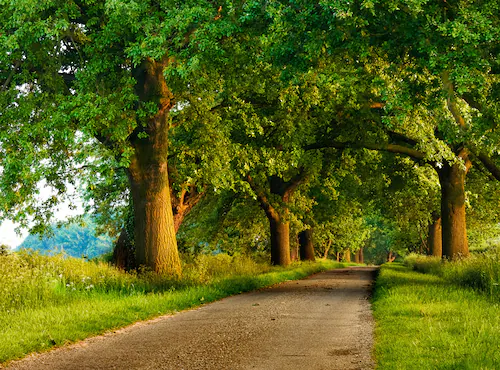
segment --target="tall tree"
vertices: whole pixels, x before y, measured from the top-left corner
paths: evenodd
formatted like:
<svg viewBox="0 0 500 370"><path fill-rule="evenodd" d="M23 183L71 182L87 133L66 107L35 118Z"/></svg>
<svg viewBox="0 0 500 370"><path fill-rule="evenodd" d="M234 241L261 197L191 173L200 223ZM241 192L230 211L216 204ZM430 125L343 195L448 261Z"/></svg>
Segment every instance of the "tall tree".
<svg viewBox="0 0 500 370"><path fill-rule="evenodd" d="M175 1L158 2L109 1L46 1L42 6L28 0L2 6L0 73L2 89L1 100L1 115L3 160L2 187L8 190L4 209L16 214L16 205L25 204L22 212L17 212L17 220L25 220L29 214L43 221L33 196L37 183L44 179L62 194L65 190L65 180L74 178L76 163L85 161L87 151L82 152L83 147L100 145L105 151L102 164L107 161L108 173L120 168L125 169L134 206L136 256L139 262L159 273L178 275L181 271L174 229L168 172L169 128L174 111L189 103L195 94L203 92L204 104L210 105L209 91L216 91L217 78L211 79L202 61L209 60L216 66L223 54L218 45L234 31L231 19L231 4L194 1L180 4ZM22 158L17 152L27 148L29 156ZM50 199L45 205L53 205L57 199ZM102 155L103 149L92 151Z"/></svg>

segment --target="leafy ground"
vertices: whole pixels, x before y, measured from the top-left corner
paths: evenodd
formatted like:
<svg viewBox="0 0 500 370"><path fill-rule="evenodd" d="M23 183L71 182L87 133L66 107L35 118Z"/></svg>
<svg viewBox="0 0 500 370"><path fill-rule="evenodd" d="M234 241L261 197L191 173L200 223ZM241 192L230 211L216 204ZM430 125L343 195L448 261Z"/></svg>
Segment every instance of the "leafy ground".
<svg viewBox="0 0 500 370"><path fill-rule="evenodd" d="M209 256L199 256L184 264L184 277L179 280L172 280L149 273L129 274L117 270L104 263L96 263L59 256L43 256L31 253L18 253L0 257L0 344L0 362L20 358L31 352L45 350L124 326L137 321L193 307L228 296L289 280L302 278L313 273L346 265L333 262L303 263L293 265L287 268L273 267L263 263L258 263L247 257L231 257L227 255Z"/></svg>
<svg viewBox="0 0 500 370"><path fill-rule="evenodd" d="M500 369L500 310L499 301L481 292L468 287L461 286L441 276L416 272L400 264L383 265L376 283L373 301L373 307L376 324L375 334L376 338L375 355L379 369Z"/></svg>

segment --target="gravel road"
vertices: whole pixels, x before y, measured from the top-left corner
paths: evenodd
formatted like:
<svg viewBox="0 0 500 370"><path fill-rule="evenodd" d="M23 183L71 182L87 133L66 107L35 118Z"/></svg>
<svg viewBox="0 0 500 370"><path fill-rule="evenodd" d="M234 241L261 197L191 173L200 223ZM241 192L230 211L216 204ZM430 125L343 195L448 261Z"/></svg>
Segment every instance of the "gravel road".
<svg viewBox="0 0 500 370"><path fill-rule="evenodd" d="M103 336L91 338L82 342L11 363L9 369L63 370L78 369L201 369L205 370L238 369L306 370L327 369L372 369L373 321L368 298L376 269L369 267L355 267L319 273L301 281L291 281L258 291L235 296L188 311L143 322Z"/></svg>

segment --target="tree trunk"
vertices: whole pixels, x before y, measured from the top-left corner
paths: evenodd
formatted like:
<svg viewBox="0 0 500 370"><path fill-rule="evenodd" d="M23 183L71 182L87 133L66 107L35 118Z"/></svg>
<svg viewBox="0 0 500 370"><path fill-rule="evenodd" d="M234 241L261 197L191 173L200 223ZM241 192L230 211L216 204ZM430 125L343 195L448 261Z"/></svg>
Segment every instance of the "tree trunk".
<svg viewBox="0 0 500 370"><path fill-rule="evenodd" d="M171 190L171 197L175 232L177 233L184 219L191 211L196 204L203 198L204 192L199 193L195 186L189 186L189 190L183 189L178 199L175 194ZM172 186L170 183L170 187Z"/></svg>
<svg viewBox="0 0 500 370"><path fill-rule="evenodd" d="M390 251L388 252L387 261L388 263L392 263L396 258L397 257L393 255L392 251Z"/></svg>
<svg viewBox="0 0 500 370"><path fill-rule="evenodd" d="M343 256L343 261L346 262L351 262L351 253L349 249L345 250L344 249Z"/></svg>
<svg viewBox="0 0 500 370"><path fill-rule="evenodd" d="M154 103L159 107L157 113L148 119L144 126L139 125L129 139L133 149L128 170L128 174L134 208L136 261L140 265L144 265L157 273L177 276L181 275L181 268L176 239L170 194L167 160L168 156L168 134L169 126L168 115L172 105L172 95L166 84L163 74L167 62L166 58L161 61L146 60L139 66L132 71L136 80L136 92L141 102Z"/></svg>
<svg viewBox="0 0 500 370"><path fill-rule="evenodd" d="M270 223L271 241L271 264L275 265L286 266L290 264L290 251L289 228L289 222L282 222L280 216L268 217Z"/></svg>
<svg viewBox="0 0 500 370"><path fill-rule="evenodd" d="M359 263L360 264L364 263L364 261L363 248L360 248L357 252L356 250L355 259L355 263Z"/></svg>
<svg viewBox="0 0 500 370"><path fill-rule="evenodd" d="M466 151L462 150L459 157L463 159L465 163L456 163L452 165L445 163L442 168L438 171L441 187L441 207L442 229L442 252L443 258L455 259L461 256L468 256L469 254L466 230L465 188L465 182L466 174L470 164Z"/></svg>
<svg viewBox="0 0 500 370"><path fill-rule="evenodd" d="M293 246L290 247L290 258L292 262L298 261L299 259L299 245L297 241Z"/></svg>
<svg viewBox="0 0 500 370"><path fill-rule="evenodd" d="M359 260L359 254L358 252L360 251L356 251L356 253L354 255L354 262L356 263L360 263Z"/></svg>
<svg viewBox="0 0 500 370"><path fill-rule="evenodd" d="M324 255L323 254L323 259L325 259L325 261L328 257L329 251L331 247L332 243L332 240L328 240L328 242L325 248Z"/></svg>
<svg viewBox="0 0 500 370"><path fill-rule="evenodd" d="M443 253L442 252L442 230L441 219L440 217L432 222L429 226L428 240L428 244L430 249L429 254L433 256L442 257Z"/></svg>
<svg viewBox="0 0 500 370"><path fill-rule="evenodd" d="M177 248L171 203L166 162L155 161L155 155L149 150L140 150L145 148L138 149L132 161L129 175L134 205L135 235L136 259L138 264L147 266L157 273L179 276L182 272Z"/></svg>
<svg viewBox="0 0 500 370"><path fill-rule="evenodd" d="M300 256L301 261L315 261L315 257L313 239L313 232L312 227L308 229L304 230L299 233Z"/></svg>
<svg viewBox="0 0 500 370"><path fill-rule="evenodd" d="M364 249L365 248L361 247L358 252L359 254L359 263L363 264L364 262Z"/></svg>
<svg viewBox="0 0 500 370"><path fill-rule="evenodd" d="M340 252L337 252L336 255L336 261L339 262L340 262Z"/></svg>

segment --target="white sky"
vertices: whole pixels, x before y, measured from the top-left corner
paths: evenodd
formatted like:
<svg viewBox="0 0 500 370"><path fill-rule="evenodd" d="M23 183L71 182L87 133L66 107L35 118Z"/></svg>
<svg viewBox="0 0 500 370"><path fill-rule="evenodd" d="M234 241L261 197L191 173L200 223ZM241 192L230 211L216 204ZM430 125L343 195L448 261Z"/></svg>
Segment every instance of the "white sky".
<svg viewBox="0 0 500 370"><path fill-rule="evenodd" d="M21 244L24 239L28 235L28 231L24 231L23 235L20 236L16 234L15 229L16 225L12 221L8 220L1 223L0 228L0 244L4 244L13 248L14 248Z"/></svg>
<svg viewBox="0 0 500 370"><path fill-rule="evenodd" d="M0 225L0 244L5 244L13 249L20 245L29 234L28 229L21 230L21 235L17 234L15 230L16 226L19 226L8 220L4 220ZM54 221L63 220L71 216L75 216L83 213L83 207L81 201L77 199L72 203L76 205L76 209L70 209L68 203L62 203L57 206L57 209L54 213ZM40 199L52 196L53 192L49 188L45 187L40 189ZM67 186L70 192L74 192L74 187Z"/></svg>

